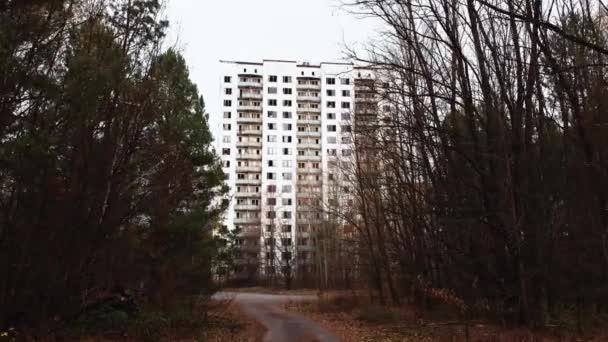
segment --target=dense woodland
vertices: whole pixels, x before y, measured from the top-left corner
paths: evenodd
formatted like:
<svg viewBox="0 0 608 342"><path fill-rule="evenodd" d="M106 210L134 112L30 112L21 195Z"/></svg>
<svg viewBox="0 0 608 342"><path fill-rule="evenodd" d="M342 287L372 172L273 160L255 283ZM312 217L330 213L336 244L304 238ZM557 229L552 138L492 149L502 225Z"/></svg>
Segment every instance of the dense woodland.
<svg viewBox="0 0 608 342"><path fill-rule="evenodd" d="M327 219L317 231L313 283L322 288L366 288L379 303L403 304L410 302L425 310L449 305L467 319L483 316L538 327L571 313L582 328L588 317L608 312L608 72L608 9L602 0L414 0L352 0L343 5L353 13L379 19L387 30L365 50L349 51L350 57L375 72L379 80L368 88L378 101L355 106L354 159L340 163L342 179L348 182L323 209ZM99 298L114 291L131 291L141 300L163 307L176 296L212 293L214 271L230 276L232 251L213 232L227 204L220 163L212 151L204 104L178 51L162 47L167 26L158 0L10 0L0 3L0 325L36 324L70 320ZM289 264L288 288L293 281Z"/></svg>
<svg viewBox="0 0 608 342"><path fill-rule="evenodd" d="M364 51L349 51L352 57L378 74L380 79L370 88L380 100L371 112L381 113L376 116L365 115L365 106L356 106L355 161L343 171L354 200L352 206L331 206L326 209L352 226L357 234L342 239L332 250L344 253L341 258L330 252L325 259L337 266L349 261L361 283L374 289L374 297L382 303L412 302L424 309L448 305L460 311L463 318L486 317L538 327L565 316L575 317L581 328L588 318L608 311L608 43L608 9L602 1L479 0L367 1L347 1L346 8L356 14L381 20L386 31ZM346 279L341 272L330 273L329 283L344 284Z"/></svg>
<svg viewBox="0 0 608 342"><path fill-rule="evenodd" d="M211 235L226 205L221 165L210 147L212 138L208 128L203 100L189 77L185 61L176 50L163 48L163 38L169 24L161 18L162 7L157 0L59 0L33 1L9 0L0 2L0 327L63 322L73 319L88 305L112 293L129 293L140 301L162 306L179 296L212 293L212 270L225 268L222 262L229 261L222 240Z"/></svg>

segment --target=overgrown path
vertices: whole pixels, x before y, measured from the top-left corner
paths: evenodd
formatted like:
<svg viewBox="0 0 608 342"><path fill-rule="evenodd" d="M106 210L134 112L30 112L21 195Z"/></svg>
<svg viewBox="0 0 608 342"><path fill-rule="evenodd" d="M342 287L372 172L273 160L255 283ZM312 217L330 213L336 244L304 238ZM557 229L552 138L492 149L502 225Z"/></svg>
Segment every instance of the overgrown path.
<svg viewBox="0 0 608 342"><path fill-rule="evenodd" d="M292 313L288 313L281 308L281 304L291 301L298 300L315 300L316 296L292 295L278 295L254 293L239 293L223 292L215 295L216 299L232 299L242 307L244 311L265 326L267 330L264 341L269 342L280 342L284 341L303 342L337 342L338 339L325 330L316 323L306 318Z"/></svg>

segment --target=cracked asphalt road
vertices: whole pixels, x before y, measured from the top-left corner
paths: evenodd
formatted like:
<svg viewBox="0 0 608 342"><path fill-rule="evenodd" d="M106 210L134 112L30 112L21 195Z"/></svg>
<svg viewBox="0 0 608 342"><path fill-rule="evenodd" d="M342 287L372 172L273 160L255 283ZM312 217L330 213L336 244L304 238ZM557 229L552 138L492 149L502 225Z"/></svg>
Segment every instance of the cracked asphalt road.
<svg viewBox="0 0 608 342"><path fill-rule="evenodd" d="M238 293L222 292L215 295L216 299L232 299L242 307L244 311L265 326L268 330L263 341L270 342L338 342L338 339L325 330L313 321L302 316L287 312L280 307L280 304L290 301L297 300L315 300L316 296L286 295L278 295L251 293Z"/></svg>

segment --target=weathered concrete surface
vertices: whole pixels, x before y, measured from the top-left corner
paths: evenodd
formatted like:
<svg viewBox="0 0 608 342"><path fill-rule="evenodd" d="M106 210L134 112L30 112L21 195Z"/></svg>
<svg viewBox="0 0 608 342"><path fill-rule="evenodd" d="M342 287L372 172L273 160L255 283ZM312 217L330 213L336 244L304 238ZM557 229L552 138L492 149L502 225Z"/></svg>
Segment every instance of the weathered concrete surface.
<svg viewBox="0 0 608 342"><path fill-rule="evenodd" d="M280 304L290 301L299 300L315 300L316 296L288 295L278 295L251 293L236 293L222 292L213 296L218 299L232 299L242 307L246 313L250 315L264 325L268 330L264 340L265 342L337 342L338 339L325 330L316 323L304 317L292 313L288 313L280 307Z"/></svg>

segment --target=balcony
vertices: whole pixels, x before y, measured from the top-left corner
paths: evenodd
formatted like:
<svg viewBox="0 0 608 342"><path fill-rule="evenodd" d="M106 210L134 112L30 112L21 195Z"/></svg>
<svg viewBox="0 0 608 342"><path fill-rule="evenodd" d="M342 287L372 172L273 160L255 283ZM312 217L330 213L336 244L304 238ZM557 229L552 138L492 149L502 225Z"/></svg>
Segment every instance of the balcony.
<svg viewBox="0 0 608 342"><path fill-rule="evenodd" d="M257 82L253 80L241 81L239 79L238 87L241 88L262 88L262 83L260 78L259 82Z"/></svg>
<svg viewBox="0 0 608 342"><path fill-rule="evenodd" d="M248 135L261 136L262 134L262 130L260 129L245 129L237 132L237 135L241 135L243 136Z"/></svg>
<svg viewBox="0 0 608 342"><path fill-rule="evenodd" d="M262 122L262 118L260 117L253 118L251 117L237 117L236 121L238 122L236 123L246 123L261 124Z"/></svg>
<svg viewBox="0 0 608 342"><path fill-rule="evenodd" d="M310 149L317 150L321 149L321 144L313 143L300 143L296 145L298 149Z"/></svg>
<svg viewBox="0 0 608 342"><path fill-rule="evenodd" d="M235 184L240 185L259 185L261 184L261 180L259 179L236 179L235 182Z"/></svg>
<svg viewBox="0 0 608 342"><path fill-rule="evenodd" d="M240 198L259 198L261 197L261 193L259 192L236 192L234 195L235 197ZM259 218L257 223L259 224ZM237 223L236 220L235 223Z"/></svg>
<svg viewBox="0 0 608 342"><path fill-rule="evenodd" d="M299 124L305 124L314 125L318 126L321 125L321 119L304 119L300 120L300 119L296 122Z"/></svg>
<svg viewBox="0 0 608 342"><path fill-rule="evenodd" d="M262 94L260 93L241 93L238 98L240 100L262 100Z"/></svg>
<svg viewBox="0 0 608 342"><path fill-rule="evenodd" d="M244 154L237 154L237 159L246 160L260 160L262 159L262 155L260 154L246 153L242 153Z"/></svg>
<svg viewBox="0 0 608 342"><path fill-rule="evenodd" d="M253 242L257 242L259 237L261 236L261 227L258 225L253 225L249 226L241 226L241 231L239 235L240 236L245 237L250 239L245 240L245 244L244 245L254 246L258 246L259 248L259 243L258 245L254 245L246 242L250 242L246 240L253 240Z"/></svg>
<svg viewBox="0 0 608 342"><path fill-rule="evenodd" d="M321 132L319 131L315 132L307 131L299 131L296 133L298 137L319 137L321 136Z"/></svg>
<svg viewBox="0 0 608 342"><path fill-rule="evenodd" d="M260 205L244 204L236 204L234 208L235 210L250 211L257 211L261 210L261 206Z"/></svg>
<svg viewBox="0 0 608 342"><path fill-rule="evenodd" d="M258 105L246 104L248 105L238 105L237 107L237 111L242 112L261 112L262 110L262 106Z"/></svg>
<svg viewBox="0 0 608 342"><path fill-rule="evenodd" d="M296 109L297 113L311 113L320 114L321 112L321 108L303 107L299 107Z"/></svg>
<svg viewBox="0 0 608 342"><path fill-rule="evenodd" d="M311 102L320 103L321 101L321 97L319 96L307 95L303 95L301 96L297 96L297 98L296 98L298 102Z"/></svg>
<svg viewBox="0 0 608 342"><path fill-rule="evenodd" d="M298 90L319 90L321 89L321 85L319 81L317 85L308 83L304 84L297 84L297 86L296 86Z"/></svg>
<svg viewBox="0 0 608 342"><path fill-rule="evenodd" d="M260 218L235 218L234 220L234 224L255 224L259 225L261 221L260 222Z"/></svg>
<svg viewBox="0 0 608 342"><path fill-rule="evenodd" d="M320 221L320 219L314 218L298 218L296 222L299 224L318 224Z"/></svg>
<svg viewBox="0 0 608 342"><path fill-rule="evenodd" d="M250 172L255 173L260 173L261 171L261 166L237 166L236 168L236 172L241 172L246 173Z"/></svg>
<svg viewBox="0 0 608 342"><path fill-rule="evenodd" d="M314 180L299 180L297 181L297 185L304 185L321 186L322 184L322 180L316 180L312 179ZM297 208L301 209L300 207Z"/></svg>
<svg viewBox="0 0 608 342"><path fill-rule="evenodd" d="M297 158L298 161L316 161L320 162L321 160L321 156L309 155L298 155Z"/></svg>
<svg viewBox="0 0 608 342"><path fill-rule="evenodd" d="M309 167L307 168L299 168L297 169L297 173L302 174L321 174L322 170L319 168L313 168ZM298 195L299 197L301 193L298 193ZM309 197L311 196L306 196Z"/></svg>
<svg viewBox="0 0 608 342"><path fill-rule="evenodd" d="M254 141L245 141L241 142L237 142L236 144L237 148L240 147L261 147L262 145L261 140L260 142Z"/></svg>

